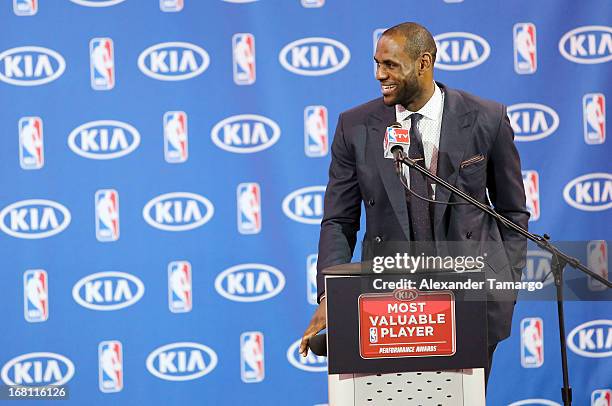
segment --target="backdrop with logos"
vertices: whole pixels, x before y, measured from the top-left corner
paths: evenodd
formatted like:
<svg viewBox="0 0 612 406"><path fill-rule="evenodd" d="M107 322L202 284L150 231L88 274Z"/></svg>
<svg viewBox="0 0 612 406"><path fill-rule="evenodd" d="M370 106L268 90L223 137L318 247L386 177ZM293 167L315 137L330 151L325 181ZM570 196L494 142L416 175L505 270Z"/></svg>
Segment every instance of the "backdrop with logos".
<svg viewBox="0 0 612 406"><path fill-rule="evenodd" d="M382 29L410 19L427 26L437 40L436 80L506 105L521 158L532 230L560 240L589 241L576 256L607 278L612 199L612 164L606 125L606 98L611 89L612 21L608 2L446 0L418 1L262 0L13 0L0 6L3 34L0 38L0 184L0 225L2 334L0 338L0 378L6 384L36 385L66 383L70 390L70 404L160 404L204 401L211 404L326 404L326 358L297 356L298 341L315 308L316 249L333 132L338 113L381 95L374 76L373 49ZM555 303L518 302L511 337L498 346L488 396L492 405L559 405L561 380ZM608 301L570 302L566 305L569 361L575 404L611 405L612 317ZM530 249L525 279L543 279L551 265L548 256ZM588 282L589 291L598 292L602 287Z"/></svg>

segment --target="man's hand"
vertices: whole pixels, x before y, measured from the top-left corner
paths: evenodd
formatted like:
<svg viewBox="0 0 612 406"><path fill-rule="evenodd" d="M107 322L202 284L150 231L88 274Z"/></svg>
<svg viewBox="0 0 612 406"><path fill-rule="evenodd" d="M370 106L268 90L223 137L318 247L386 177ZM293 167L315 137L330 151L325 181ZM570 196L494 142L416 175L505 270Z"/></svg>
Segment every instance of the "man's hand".
<svg viewBox="0 0 612 406"><path fill-rule="evenodd" d="M309 339L325 328L326 328L326 298L323 298L320 303L315 312L308 326L303 335L301 343L299 348L299 352L302 356L306 357L308 353L308 345Z"/></svg>

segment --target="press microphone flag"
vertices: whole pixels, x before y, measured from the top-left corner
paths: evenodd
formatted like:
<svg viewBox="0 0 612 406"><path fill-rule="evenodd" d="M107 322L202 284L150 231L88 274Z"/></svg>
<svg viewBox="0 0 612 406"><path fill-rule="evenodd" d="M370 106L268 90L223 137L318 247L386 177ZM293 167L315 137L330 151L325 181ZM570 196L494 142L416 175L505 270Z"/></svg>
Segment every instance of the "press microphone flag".
<svg viewBox="0 0 612 406"><path fill-rule="evenodd" d="M403 129L399 123L395 122L386 128L384 140L384 158L394 159L393 151L398 148L402 149L407 156L410 144L410 138L408 129Z"/></svg>

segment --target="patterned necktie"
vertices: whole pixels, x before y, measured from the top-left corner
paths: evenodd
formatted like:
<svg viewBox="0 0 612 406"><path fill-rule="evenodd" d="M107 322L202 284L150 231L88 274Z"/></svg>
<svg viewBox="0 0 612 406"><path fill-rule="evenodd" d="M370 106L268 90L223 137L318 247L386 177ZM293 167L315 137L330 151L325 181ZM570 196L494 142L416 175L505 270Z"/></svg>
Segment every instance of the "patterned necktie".
<svg viewBox="0 0 612 406"><path fill-rule="evenodd" d="M411 226L412 237L414 241L433 241L432 225L429 202L420 199L407 192L407 197ZM417 127L418 123L423 116L418 113L414 113L409 116L411 118L409 156L411 159L416 160L417 164L425 168L423 144L421 135ZM429 183L424 175L413 169L410 170L410 189L416 194L423 197L431 198L430 187Z"/></svg>

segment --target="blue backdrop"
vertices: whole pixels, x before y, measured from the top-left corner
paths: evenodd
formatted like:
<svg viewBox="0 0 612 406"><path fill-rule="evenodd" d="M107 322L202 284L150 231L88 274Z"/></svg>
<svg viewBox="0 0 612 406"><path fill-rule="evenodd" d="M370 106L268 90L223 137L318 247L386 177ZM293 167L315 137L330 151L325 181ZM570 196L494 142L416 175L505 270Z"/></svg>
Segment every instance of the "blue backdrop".
<svg viewBox="0 0 612 406"><path fill-rule="evenodd" d="M549 232L557 240L591 240L580 258L606 277L609 260L606 241L611 239L612 167L606 132L606 97L611 89L612 19L609 2L444 0L418 1L260 0L69 0L41 1L13 0L0 5L3 34L0 38L0 185L1 315L0 362L2 382L32 385L68 382L72 404L176 404L183 402L210 404L313 405L327 402L325 358L298 358L296 344L313 311L313 272L329 158L328 147L339 112L379 96L379 87L373 76L373 49L380 30L410 19L428 27L438 41L437 81L507 104L521 157L533 232ZM511 337L498 347L489 388L490 405L557 405L561 378L554 302L518 304ZM566 306L570 369L576 405L609 405L612 385L612 320L609 302L571 302ZM526 278L541 278L549 265L546 256L531 251Z"/></svg>

